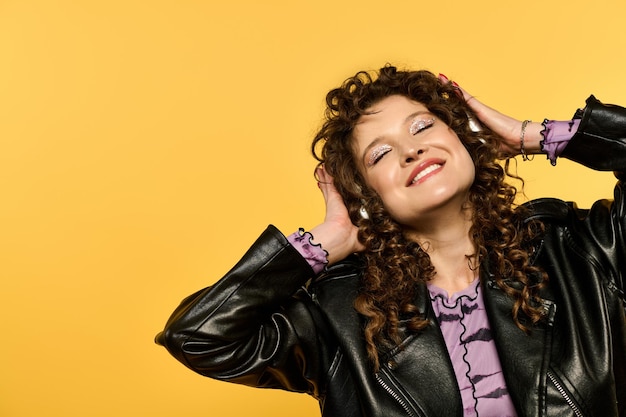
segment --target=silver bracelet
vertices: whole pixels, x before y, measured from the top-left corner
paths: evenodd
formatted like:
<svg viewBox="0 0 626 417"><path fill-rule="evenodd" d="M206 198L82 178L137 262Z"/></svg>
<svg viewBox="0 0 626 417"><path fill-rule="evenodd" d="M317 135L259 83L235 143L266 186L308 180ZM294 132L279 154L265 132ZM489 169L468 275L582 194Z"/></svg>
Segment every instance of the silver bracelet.
<svg viewBox="0 0 626 417"><path fill-rule="evenodd" d="M524 120L522 123L520 138L520 152L523 161L530 161L534 159L534 154L529 157L525 150L524 141L525 133L527 125L533 121L529 120Z"/></svg>

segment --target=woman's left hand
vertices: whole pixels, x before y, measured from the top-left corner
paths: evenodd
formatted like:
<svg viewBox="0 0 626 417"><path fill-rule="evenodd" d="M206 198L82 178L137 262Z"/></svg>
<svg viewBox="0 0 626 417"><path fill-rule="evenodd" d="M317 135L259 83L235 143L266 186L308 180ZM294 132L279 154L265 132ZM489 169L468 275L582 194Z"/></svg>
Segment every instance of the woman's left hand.
<svg viewBox="0 0 626 417"><path fill-rule="evenodd" d="M520 154L521 147L522 121L516 119L506 115L484 104L457 84L453 84L477 116L480 122L488 127L503 139L500 150L503 157L511 157ZM524 134L524 151L528 154L536 154L541 153L540 141L543 139L541 133L542 127L541 123L531 122L527 122ZM439 78L442 83L446 83L451 82L444 76L440 74Z"/></svg>

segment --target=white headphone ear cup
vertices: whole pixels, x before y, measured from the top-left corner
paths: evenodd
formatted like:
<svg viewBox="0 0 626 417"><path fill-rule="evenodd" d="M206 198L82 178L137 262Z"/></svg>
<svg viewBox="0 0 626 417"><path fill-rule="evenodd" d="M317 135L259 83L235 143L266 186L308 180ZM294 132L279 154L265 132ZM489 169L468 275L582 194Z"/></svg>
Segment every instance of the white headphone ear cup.
<svg viewBox="0 0 626 417"><path fill-rule="evenodd" d="M482 127L480 124L471 114L467 113L468 120L470 129L471 130L474 132L478 132L482 131Z"/></svg>
<svg viewBox="0 0 626 417"><path fill-rule="evenodd" d="M359 210L359 214L362 218L367 220L369 219L369 215L367 211L364 206L361 206Z"/></svg>

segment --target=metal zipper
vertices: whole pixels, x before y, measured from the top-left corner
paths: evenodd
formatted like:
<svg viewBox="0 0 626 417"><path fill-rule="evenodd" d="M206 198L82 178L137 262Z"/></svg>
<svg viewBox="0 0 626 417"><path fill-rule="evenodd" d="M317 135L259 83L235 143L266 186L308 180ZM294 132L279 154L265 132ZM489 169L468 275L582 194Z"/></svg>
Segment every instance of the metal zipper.
<svg viewBox="0 0 626 417"><path fill-rule="evenodd" d="M419 417L414 411L407 401L405 400L385 382L382 378L379 373L375 373L375 378L382 387L386 391L396 400L406 413L406 415Z"/></svg>
<svg viewBox="0 0 626 417"><path fill-rule="evenodd" d="M548 377L553 384L577 417L584 417L580 409L573 400L565 389L560 383L555 375L550 371L548 371L547 374Z"/></svg>
<svg viewBox="0 0 626 417"><path fill-rule="evenodd" d="M616 282L609 282L608 285L608 289L613 292L617 292L621 301L625 308L626 308L626 300L624 291L618 287L615 283Z"/></svg>

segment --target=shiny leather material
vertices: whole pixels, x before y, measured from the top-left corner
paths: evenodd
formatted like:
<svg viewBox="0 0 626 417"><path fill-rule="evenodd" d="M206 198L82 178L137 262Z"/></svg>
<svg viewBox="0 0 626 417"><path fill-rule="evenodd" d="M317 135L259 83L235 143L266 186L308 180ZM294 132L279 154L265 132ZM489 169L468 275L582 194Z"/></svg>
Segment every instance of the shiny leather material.
<svg viewBox="0 0 626 417"><path fill-rule="evenodd" d="M586 105L583 111L579 110L574 117L581 119L581 127L578 132L571 140L561 156L572 160L594 169L605 171L614 171L626 167L626 155L623 151L626 144L626 135L624 135L624 127L625 109L619 106L602 103L592 95L586 100Z"/></svg>
<svg viewBox="0 0 626 417"><path fill-rule="evenodd" d="M431 323L425 330L408 336L399 348L383 353L381 370L375 375L369 367L361 334L364 321L352 307L359 287L360 259L354 255L329 268L311 284L312 269L277 229L270 225L233 269L213 286L195 293L182 302L157 338L179 361L198 373L217 379L261 387L278 388L307 393L319 399L323 417L462 416L461 398L445 344L433 313L425 286L421 286L416 303ZM543 295L548 318L528 335L517 328L511 318L512 301L494 284L487 263L481 268L484 297L507 385L519 416L626 416L626 329L624 291L626 267L626 186L618 181L613 201L598 201L590 210L579 210L573 204L554 199L541 199L530 202L531 216L545 223L545 234L533 246L533 261L547 271L551 280ZM622 107L601 105L593 96L588 100L578 132L567 147L565 155L595 169L626 170L626 112Z"/></svg>

